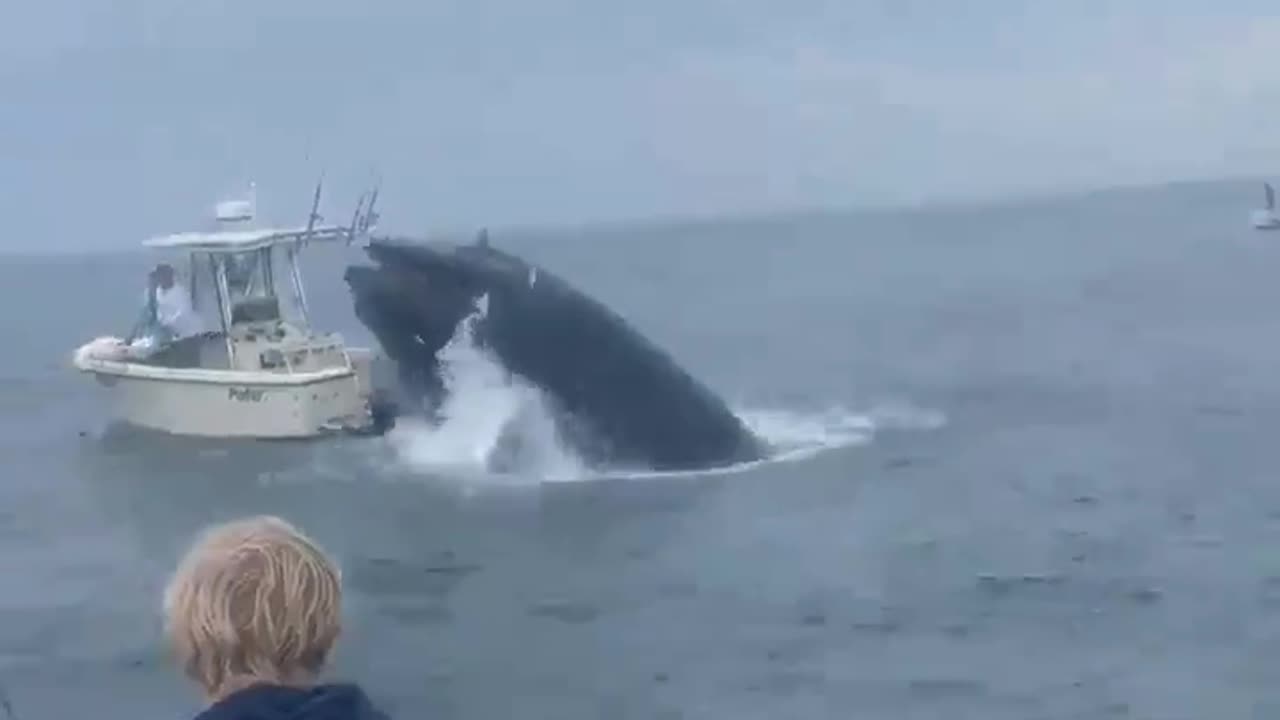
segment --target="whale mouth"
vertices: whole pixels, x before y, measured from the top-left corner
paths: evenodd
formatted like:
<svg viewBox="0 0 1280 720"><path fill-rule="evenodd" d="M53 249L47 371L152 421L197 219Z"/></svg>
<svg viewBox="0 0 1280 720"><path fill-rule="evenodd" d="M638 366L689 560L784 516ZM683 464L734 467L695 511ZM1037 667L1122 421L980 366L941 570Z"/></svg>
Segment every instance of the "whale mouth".
<svg viewBox="0 0 1280 720"><path fill-rule="evenodd" d="M458 324L472 309L475 298L486 292L480 277L466 262L446 250L424 245L410 246L402 242L388 240L370 244L365 250L375 264L352 265L345 270L344 279L353 297L357 317L376 334L392 359L401 362L408 358L396 357L411 340L423 351L436 352L448 342Z"/></svg>
<svg viewBox="0 0 1280 720"><path fill-rule="evenodd" d="M532 268L518 258L487 245L458 244L441 241L418 241L400 238L379 238L367 244L365 251L373 260L383 266L393 265L400 268L409 268L439 281L447 281L459 286L467 286L478 296L478 288L486 283L486 278L509 277L522 277Z"/></svg>

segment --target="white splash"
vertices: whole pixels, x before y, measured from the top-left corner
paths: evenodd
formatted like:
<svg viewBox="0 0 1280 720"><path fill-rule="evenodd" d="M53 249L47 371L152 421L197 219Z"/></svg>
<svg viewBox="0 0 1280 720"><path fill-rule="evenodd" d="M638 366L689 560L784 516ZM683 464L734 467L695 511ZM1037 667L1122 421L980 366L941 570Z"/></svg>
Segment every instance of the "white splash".
<svg viewBox="0 0 1280 720"><path fill-rule="evenodd" d="M402 419L388 437L400 460L409 466L471 476L513 475L543 479L581 476L583 464L561 445L541 392L508 372L498 361L474 342L474 325L487 314L487 295L478 301L476 311L462 321L448 343L437 354L445 391L441 407L435 408L439 423ZM514 467L496 474L492 469L496 461ZM515 452L513 457L500 457L506 452Z"/></svg>

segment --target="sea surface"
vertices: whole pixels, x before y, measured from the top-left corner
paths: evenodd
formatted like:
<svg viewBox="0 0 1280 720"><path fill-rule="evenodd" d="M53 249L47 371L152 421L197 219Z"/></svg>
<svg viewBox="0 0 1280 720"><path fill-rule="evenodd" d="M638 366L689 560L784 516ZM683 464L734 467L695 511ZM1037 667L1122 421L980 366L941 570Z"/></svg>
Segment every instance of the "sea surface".
<svg viewBox="0 0 1280 720"><path fill-rule="evenodd" d="M455 347L456 412L443 429L403 426L387 438L280 444L196 442L121 431L107 424L98 387L68 366L72 349L97 335L127 333L150 261L129 246L110 256L7 257L0 266L0 333L9 349L0 371L0 708L8 718L182 718L199 709L198 696L171 666L160 636L160 591L179 553L205 523L253 513L280 513L317 537L344 565L348 617L333 673L359 681L397 718L647 719L914 718L1254 718L1280 713L1280 235L1250 230L1247 215L1261 194L1254 183L1218 183L1105 192L992 206L786 217L492 236L493 242L541 263L616 309L721 395L782 453L771 462L701 474L585 473L548 438L544 461L505 477L485 473L482 459L506 421L527 415L538 389L506 385L482 353ZM355 342L369 339L352 314L340 270L358 251L316 250L307 277L316 315Z"/></svg>

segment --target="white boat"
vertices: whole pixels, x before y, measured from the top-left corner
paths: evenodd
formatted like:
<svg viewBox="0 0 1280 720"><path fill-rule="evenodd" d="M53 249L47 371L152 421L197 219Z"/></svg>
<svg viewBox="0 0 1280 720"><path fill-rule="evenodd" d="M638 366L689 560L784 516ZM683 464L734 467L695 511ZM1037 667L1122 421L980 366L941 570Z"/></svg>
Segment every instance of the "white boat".
<svg viewBox="0 0 1280 720"><path fill-rule="evenodd" d="M138 338L101 337L80 347L74 354L73 366L93 376L110 397L115 421L175 435L224 438L301 439L346 432L367 432L375 428L371 350L347 347L340 334L312 330L298 259L300 250L315 242L334 241L348 243L372 228L374 199L362 217L359 204L350 226L317 225L320 188L317 184L311 217L303 228L254 227L255 200L221 202L216 209L216 228L206 232L185 232L145 240L145 247L175 253L183 260L170 265L178 270L197 318L209 330L157 345ZM277 286L285 286L289 293L277 293ZM154 303L148 311L154 320Z"/></svg>
<svg viewBox="0 0 1280 720"><path fill-rule="evenodd" d="M1255 210L1252 215L1252 224L1255 229L1280 229L1280 217L1276 212L1274 191L1272 187L1269 183L1264 183L1264 189L1265 203L1264 208Z"/></svg>

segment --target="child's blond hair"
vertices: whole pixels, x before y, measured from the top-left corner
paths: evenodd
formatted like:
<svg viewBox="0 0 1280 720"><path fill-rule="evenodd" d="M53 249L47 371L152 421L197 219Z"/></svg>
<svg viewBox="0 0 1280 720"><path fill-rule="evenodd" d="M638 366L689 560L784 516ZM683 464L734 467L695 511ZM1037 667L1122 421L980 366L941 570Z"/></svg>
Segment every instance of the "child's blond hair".
<svg viewBox="0 0 1280 720"><path fill-rule="evenodd" d="M341 576L338 568L315 542L289 523L275 516L256 516L215 526L204 531L181 561L163 594L167 633L182 670L214 699L259 682L291 685L310 683L324 666L340 632Z"/></svg>

